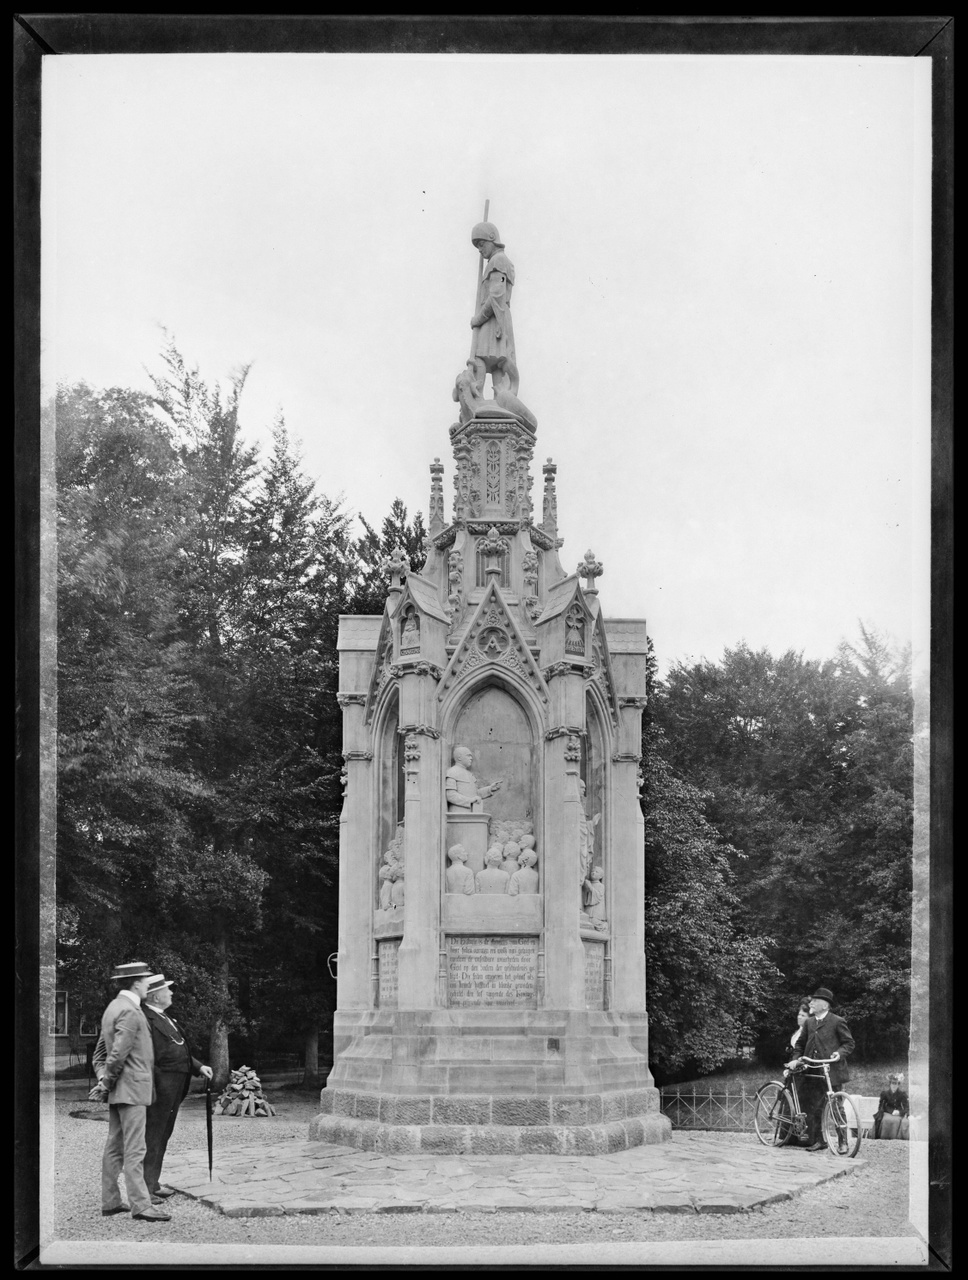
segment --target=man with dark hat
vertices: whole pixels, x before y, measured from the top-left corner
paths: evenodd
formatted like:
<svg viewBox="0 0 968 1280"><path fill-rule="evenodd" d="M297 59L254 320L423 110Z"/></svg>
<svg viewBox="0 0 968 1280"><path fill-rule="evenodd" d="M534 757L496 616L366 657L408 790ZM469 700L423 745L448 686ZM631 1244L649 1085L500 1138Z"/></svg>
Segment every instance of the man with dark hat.
<svg viewBox="0 0 968 1280"><path fill-rule="evenodd" d="M154 1098L153 1074L154 1058L150 1029L140 1004L147 991L152 969L140 961L118 965L110 979L119 985L118 995L107 1007L102 1018L101 1033L94 1059L99 1085L91 1092L91 1099L109 1102L109 1131L102 1159L102 1215L109 1216L130 1210L133 1218L154 1222L170 1220L170 1215L154 1208L144 1179L146 1112ZM130 1206L122 1203L118 1183L122 1169Z"/></svg>
<svg viewBox="0 0 968 1280"><path fill-rule="evenodd" d="M850 1077L846 1059L856 1045L845 1020L829 1011L835 1002L832 991L820 986L809 1001L809 1013L794 1047L795 1058L786 1066L792 1069L801 1056L817 1059L834 1059L829 1068L831 1084L835 1090L840 1090ZM808 1150L820 1150L825 1148L821 1133L821 1118L826 1095L826 1085L822 1075L807 1074L802 1077L798 1087L808 1116Z"/></svg>
<svg viewBox="0 0 968 1280"><path fill-rule="evenodd" d="M146 1125L147 1152L144 1165L145 1181L154 1204L159 1204L175 1193L160 1183L161 1168L181 1103L188 1092L192 1075L212 1079L212 1069L193 1057L184 1035L168 1011L172 1001L171 989L173 984L158 973L149 979L143 1010L150 1026L154 1052L155 1102L148 1108Z"/></svg>

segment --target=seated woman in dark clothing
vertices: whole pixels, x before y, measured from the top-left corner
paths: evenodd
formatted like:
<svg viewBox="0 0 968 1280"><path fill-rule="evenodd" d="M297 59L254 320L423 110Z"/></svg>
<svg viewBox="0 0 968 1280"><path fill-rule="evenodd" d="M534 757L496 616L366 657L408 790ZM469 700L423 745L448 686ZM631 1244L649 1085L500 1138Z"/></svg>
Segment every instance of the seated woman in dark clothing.
<svg viewBox="0 0 968 1280"><path fill-rule="evenodd" d="M906 1126L904 1122L909 1115L910 1109L908 1095L901 1088L903 1081L903 1075L892 1075L889 1079L888 1088L880 1094L878 1109L874 1116L874 1130L873 1134L874 1138L891 1139L906 1136Z"/></svg>

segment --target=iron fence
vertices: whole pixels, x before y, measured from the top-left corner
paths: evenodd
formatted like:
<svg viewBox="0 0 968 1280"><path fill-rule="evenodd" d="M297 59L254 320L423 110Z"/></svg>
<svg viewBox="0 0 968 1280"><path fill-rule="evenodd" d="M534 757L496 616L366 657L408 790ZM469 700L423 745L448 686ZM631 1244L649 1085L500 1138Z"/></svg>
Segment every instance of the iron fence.
<svg viewBox="0 0 968 1280"><path fill-rule="evenodd" d="M672 1122L673 1128L730 1131L752 1131L755 1100L755 1092L750 1092L742 1085L738 1091L704 1091L693 1088L683 1089L668 1085L660 1090L661 1110Z"/></svg>

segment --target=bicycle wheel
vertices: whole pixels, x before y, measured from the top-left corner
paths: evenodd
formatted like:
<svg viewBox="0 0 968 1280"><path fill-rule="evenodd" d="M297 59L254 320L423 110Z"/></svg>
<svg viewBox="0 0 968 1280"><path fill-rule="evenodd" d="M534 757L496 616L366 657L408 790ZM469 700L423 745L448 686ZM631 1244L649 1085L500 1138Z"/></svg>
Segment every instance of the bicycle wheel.
<svg viewBox="0 0 968 1280"><path fill-rule="evenodd" d="M773 1081L764 1085L757 1091L754 1108L754 1124L759 1141L768 1146L783 1146L789 1142L793 1133L793 1118L794 1110L791 1096L782 1083Z"/></svg>
<svg viewBox="0 0 968 1280"><path fill-rule="evenodd" d="M823 1136L831 1153L848 1158L854 1157L859 1149L861 1141L859 1117L853 1103L845 1093L835 1093L825 1101L822 1116L822 1130Z"/></svg>

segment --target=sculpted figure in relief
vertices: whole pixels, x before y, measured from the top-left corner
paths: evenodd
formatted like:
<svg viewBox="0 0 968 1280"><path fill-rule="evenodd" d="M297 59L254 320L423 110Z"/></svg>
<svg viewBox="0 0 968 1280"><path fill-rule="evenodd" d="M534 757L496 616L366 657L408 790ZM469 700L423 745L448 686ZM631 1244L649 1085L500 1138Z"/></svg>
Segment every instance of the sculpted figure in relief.
<svg viewBox="0 0 968 1280"><path fill-rule="evenodd" d="M511 875L515 874L519 869L519 855L521 851L519 844L514 841L508 841L504 846L502 854L503 860L501 865L503 870L507 871Z"/></svg>
<svg viewBox="0 0 968 1280"><path fill-rule="evenodd" d="M445 876L446 882L446 892L453 894L466 894L470 895L475 893L475 880L474 873L466 866L467 854L463 847L459 844L452 847L447 853L452 864L447 868Z"/></svg>
<svg viewBox="0 0 968 1280"><path fill-rule="evenodd" d="M453 753L453 765L447 772L445 778L445 792L449 811L464 811L474 813L482 812L482 801L496 792L503 784L502 778L482 788L478 787L477 781L471 769L474 757L471 751L465 746L455 746Z"/></svg>
<svg viewBox="0 0 968 1280"><path fill-rule="evenodd" d="M605 914L605 890L603 876L603 870L600 865L592 869L590 878L584 880L583 893L584 912L591 920L595 929L604 931L607 927L607 922Z"/></svg>
<svg viewBox="0 0 968 1280"><path fill-rule="evenodd" d="M476 892L482 894L503 894L507 893L510 874L501 869L500 863L503 855L499 850L491 848L485 856L485 869L476 874Z"/></svg>
<svg viewBox="0 0 968 1280"><path fill-rule="evenodd" d="M584 780L579 780L580 809L579 826L580 882L580 886L584 885L588 876L594 852L594 840L596 828L601 819L600 813L589 819L586 814L585 805L586 786Z"/></svg>
<svg viewBox="0 0 968 1280"><path fill-rule="evenodd" d="M511 875L507 891L508 895L537 894L538 890L538 874L534 867L537 861L536 854L530 849L522 849L519 855L519 869Z"/></svg>
<svg viewBox="0 0 968 1280"><path fill-rule="evenodd" d="M486 400L478 383L473 361L468 361L467 366L456 378L452 397L460 406L460 420L463 425L475 418L488 417L503 418L513 414L528 423L535 430L538 422L535 416L513 391L504 386L494 388L494 399Z"/></svg>
<svg viewBox="0 0 968 1280"><path fill-rule="evenodd" d="M392 909L402 911L405 903L405 871L403 863L398 863L393 867L390 903Z"/></svg>
<svg viewBox="0 0 968 1280"><path fill-rule="evenodd" d="M383 856L384 865L380 867L378 875L380 882L380 908L387 911L391 906L392 888L395 868L403 865L403 833L401 824Z"/></svg>

